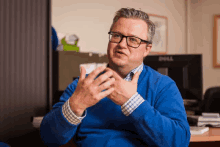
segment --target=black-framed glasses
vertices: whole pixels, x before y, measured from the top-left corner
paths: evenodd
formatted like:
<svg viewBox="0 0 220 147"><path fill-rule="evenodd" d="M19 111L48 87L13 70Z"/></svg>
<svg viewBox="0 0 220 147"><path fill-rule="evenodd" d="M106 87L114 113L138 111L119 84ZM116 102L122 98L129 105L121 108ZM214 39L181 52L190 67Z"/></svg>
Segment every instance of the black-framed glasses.
<svg viewBox="0 0 220 147"><path fill-rule="evenodd" d="M142 42L149 44L151 44L151 42L149 41L143 40L137 37L133 36L126 36L116 32L108 32L109 36L109 41L115 43L120 43L125 36L127 44L127 45L134 48L138 48Z"/></svg>

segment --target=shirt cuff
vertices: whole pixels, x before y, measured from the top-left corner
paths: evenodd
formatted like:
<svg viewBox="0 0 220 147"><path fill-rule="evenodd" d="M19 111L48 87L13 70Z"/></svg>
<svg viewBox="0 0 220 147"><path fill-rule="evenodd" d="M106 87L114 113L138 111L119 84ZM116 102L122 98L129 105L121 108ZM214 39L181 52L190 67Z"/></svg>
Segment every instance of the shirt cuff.
<svg viewBox="0 0 220 147"><path fill-rule="evenodd" d="M78 117L71 109L71 108L69 104L69 98L64 104L62 107L62 112L64 116L68 121L68 122L72 124L77 125L80 123L81 123L82 119L86 116L86 111L84 112L82 117Z"/></svg>
<svg viewBox="0 0 220 147"><path fill-rule="evenodd" d="M141 95L136 92L126 103L121 106L122 112L125 116L129 116L137 107L145 101L142 97Z"/></svg>

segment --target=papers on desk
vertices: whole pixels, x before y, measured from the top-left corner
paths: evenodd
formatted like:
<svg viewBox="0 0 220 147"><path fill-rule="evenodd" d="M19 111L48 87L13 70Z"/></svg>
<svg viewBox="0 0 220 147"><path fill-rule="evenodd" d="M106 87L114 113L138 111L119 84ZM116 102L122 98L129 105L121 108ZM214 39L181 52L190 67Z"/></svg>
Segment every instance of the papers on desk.
<svg viewBox="0 0 220 147"><path fill-rule="evenodd" d="M198 122L198 125L197 126L201 127L205 126L216 127L220 127L220 122Z"/></svg>
<svg viewBox="0 0 220 147"><path fill-rule="evenodd" d="M202 113L202 116L199 116L198 121L198 122L197 126L201 127L208 126L216 127L220 127L220 120L219 113Z"/></svg>
<svg viewBox="0 0 220 147"><path fill-rule="evenodd" d="M202 113L202 116L191 115L187 115L187 119L190 125L191 126L206 127L220 127L220 118L218 113Z"/></svg>
<svg viewBox="0 0 220 147"><path fill-rule="evenodd" d="M202 134L208 131L209 131L209 127L203 127L191 126L190 129L190 133L193 135L197 135Z"/></svg>

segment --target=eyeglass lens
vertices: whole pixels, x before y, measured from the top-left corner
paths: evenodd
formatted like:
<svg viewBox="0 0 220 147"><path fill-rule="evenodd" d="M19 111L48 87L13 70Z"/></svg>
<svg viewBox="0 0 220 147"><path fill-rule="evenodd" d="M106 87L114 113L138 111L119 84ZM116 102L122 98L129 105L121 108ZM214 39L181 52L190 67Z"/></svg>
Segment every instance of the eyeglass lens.
<svg viewBox="0 0 220 147"><path fill-rule="evenodd" d="M125 36L121 34L117 33L110 33L110 41L113 42L117 43L121 42L124 37L126 37L127 45L133 47L139 47L139 46L141 42L141 40L139 38L131 36Z"/></svg>

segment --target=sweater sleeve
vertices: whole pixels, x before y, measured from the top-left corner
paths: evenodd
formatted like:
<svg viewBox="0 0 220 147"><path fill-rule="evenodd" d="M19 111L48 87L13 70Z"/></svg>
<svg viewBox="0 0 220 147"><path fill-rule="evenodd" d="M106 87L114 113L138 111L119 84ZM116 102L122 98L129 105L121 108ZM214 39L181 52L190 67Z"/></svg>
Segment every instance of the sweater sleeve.
<svg viewBox="0 0 220 147"><path fill-rule="evenodd" d="M156 84L158 84L157 88L152 90L154 93L153 95L149 94L152 97L154 97L154 102L150 103L146 100L136 109L127 117L133 122L138 134L139 134L143 141L150 146L177 147L188 147L190 140L190 128L188 123L184 106L182 97L174 81L167 77L165 79L161 80Z"/></svg>
<svg viewBox="0 0 220 147"><path fill-rule="evenodd" d="M68 100L75 90L78 80L73 81L69 86L68 84L68 86L60 98L60 101L54 105L52 110L44 116L40 128L40 134L43 141L45 145L46 145L49 147L57 147L61 145L66 144L75 134L79 125L80 124L75 125L71 123L67 120L63 114L62 109L62 107L67 100Z"/></svg>

